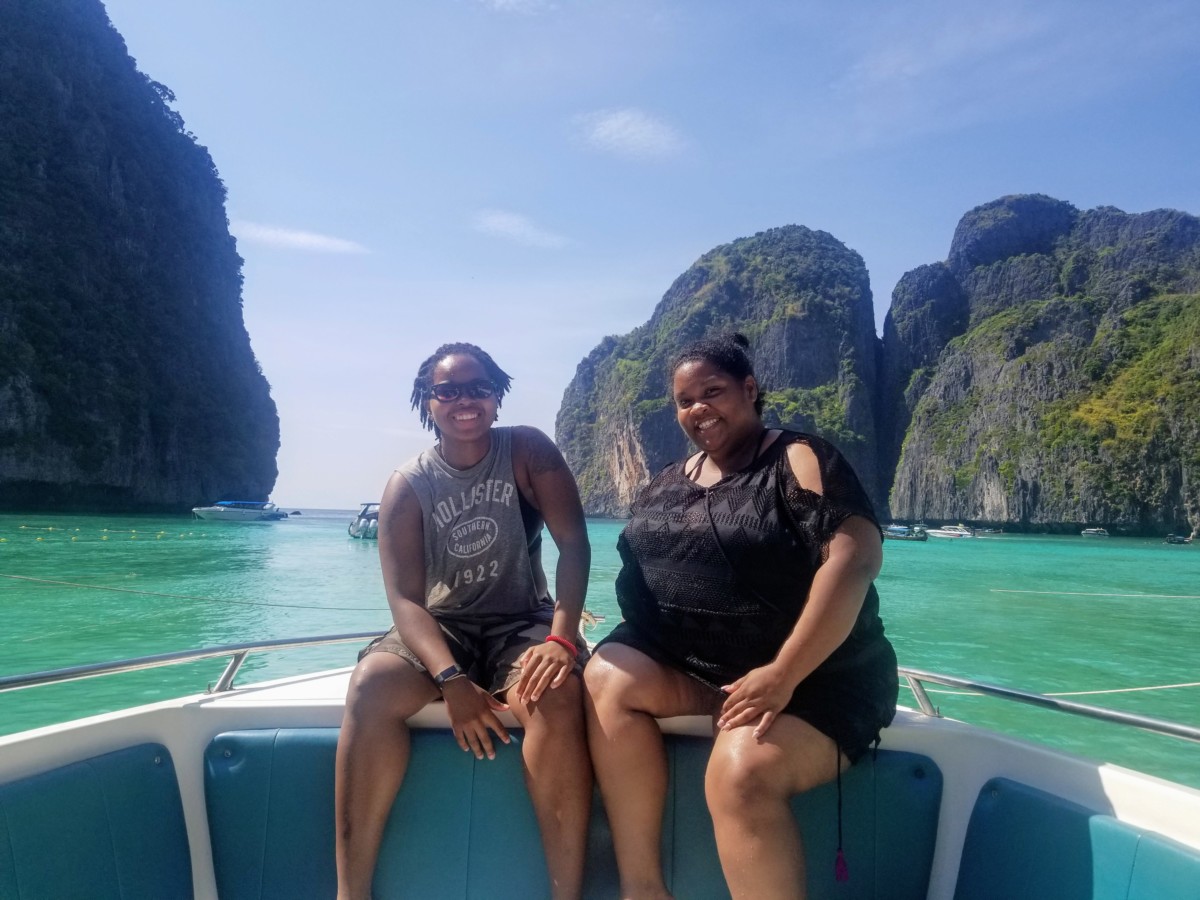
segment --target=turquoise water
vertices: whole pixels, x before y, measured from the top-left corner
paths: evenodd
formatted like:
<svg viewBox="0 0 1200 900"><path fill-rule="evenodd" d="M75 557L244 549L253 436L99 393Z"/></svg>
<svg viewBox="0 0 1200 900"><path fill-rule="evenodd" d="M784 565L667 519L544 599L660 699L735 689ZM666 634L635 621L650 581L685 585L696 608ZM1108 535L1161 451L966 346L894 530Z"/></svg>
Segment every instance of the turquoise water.
<svg viewBox="0 0 1200 900"><path fill-rule="evenodd" d="M184 518L30 516L0 515L0 674L12 674L223 643L330 633L383 630L391 620L382 593L375 543L350 539L345 531L354 511L311 511L268 526L207 523ZM1146 539L995 535L981 539L886 543L884 568L878 583L886 625L902 665L967 677L1041 693L1085 692L1068 699L1200 726L1200 546L1170 546ZM1200 787L1200 747L1182 741L990 699L941 690L931 696L944 714L994 728L1022 733L1083 755L1120 763ZM222 660L0 694L0 734L202 689L221 675ZM596 519L588 523L594 552L587 608L607 618L589 636L599 638L619 620L612 587L619 567L614 543L623 523ZM250 657L240 680L289 675L315 666L351 665L356 644ZM554 553L550 544L547 562L552 577ZM913 704L902 688L901 703Z"/></svg>

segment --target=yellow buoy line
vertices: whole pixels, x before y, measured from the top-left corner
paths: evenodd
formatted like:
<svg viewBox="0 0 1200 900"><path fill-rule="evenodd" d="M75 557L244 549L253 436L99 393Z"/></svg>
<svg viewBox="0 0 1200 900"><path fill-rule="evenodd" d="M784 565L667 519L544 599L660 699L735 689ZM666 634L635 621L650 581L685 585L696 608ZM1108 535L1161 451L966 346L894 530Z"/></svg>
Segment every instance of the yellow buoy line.
<svg viewBox="0 0 1200 900"><path fill-rule="evenodd" d="M335 607L315 605L276 603L269 603L231 599L205 597L148 591L119 587L81 583L5 573L0 573L1 578L38 584L125 593L161 598L257 607L319 610L333 612L383 612L388 610L387 606L379 607Z"/></svg>
<svg viewBox="0 0 1200 900"><path fill-rule="evenodd" d="M139 537L158 540L177 533L163 529L152 531L133 529L113 529L107 528L85 531L77 527L69 528L58 526L42 526L22 524L15 530L25 532L45 532L47 536L36 536L32 542L52 542L63 541L78 542L82 537L85 541L93 539L108 541L112 537L138 541ZM205 538L209 535L205 532L178 532L178 539L197 537ZM7 543L10 538L0 535L0 543Z"/></svg>

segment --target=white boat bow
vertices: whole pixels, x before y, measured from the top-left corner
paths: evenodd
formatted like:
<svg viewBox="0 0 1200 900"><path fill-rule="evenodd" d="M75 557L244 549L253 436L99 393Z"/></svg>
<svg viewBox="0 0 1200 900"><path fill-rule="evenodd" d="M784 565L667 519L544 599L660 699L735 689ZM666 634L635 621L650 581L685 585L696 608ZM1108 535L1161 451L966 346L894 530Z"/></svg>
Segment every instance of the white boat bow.
<svg viewBox="0 0 1200 900"><path fill-rule="evenodd" d="M338 642L363 642L373 633L241 644L0 679L0 692L206 658L230 658L222 678L205 693L0 737L0 822L8 829L8 849L0 846L0 894L20 900L36 896L332 896L332 759L351 667L235 687L237 669L251 652ZM939 683L1200 742L1200 729L911 669L900 669L918 701L884 731L879 753L869 754L843 776L845 845L852 880L835 886L839 896L939 900L972 897L1093 897L1113 887L1142 886L1119 896L1194 900L1200 879L1200 790L940 717L926 695L924 684ZM375 884L376 896L516 898L547 895L536 824L524 790L519 754L502 747L496 761L474 761L448 736L446 712L435 702L414 717L414 763L389 822ZM726 897L701 787L712 727L703 716L663 720L671 756L673 799L668 804L669 877L677 897ZM832 893L836 793L826 784L795 802L807 846L811 896ZM595 805L586 897L612 896L617 888L606 821L599 803ZM106 878L117 871L144 891L105 893ZM61 866L63 852L76 864Z"/></svg>

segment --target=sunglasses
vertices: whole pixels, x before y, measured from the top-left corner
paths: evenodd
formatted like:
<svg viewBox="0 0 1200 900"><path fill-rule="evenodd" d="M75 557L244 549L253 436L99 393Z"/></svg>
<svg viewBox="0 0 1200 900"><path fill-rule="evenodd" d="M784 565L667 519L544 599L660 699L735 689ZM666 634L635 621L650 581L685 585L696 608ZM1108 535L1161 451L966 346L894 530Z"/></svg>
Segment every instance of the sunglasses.
<svg viewBox="0 0 1200 900"><path fill-rule="evenodd" d="M483 378L464 383L445 382L433 385L428 389L431 396L442 402L452 402L463 396L473 399L485 399L493 397L496 392L495 385L490 381Z"/></svg>

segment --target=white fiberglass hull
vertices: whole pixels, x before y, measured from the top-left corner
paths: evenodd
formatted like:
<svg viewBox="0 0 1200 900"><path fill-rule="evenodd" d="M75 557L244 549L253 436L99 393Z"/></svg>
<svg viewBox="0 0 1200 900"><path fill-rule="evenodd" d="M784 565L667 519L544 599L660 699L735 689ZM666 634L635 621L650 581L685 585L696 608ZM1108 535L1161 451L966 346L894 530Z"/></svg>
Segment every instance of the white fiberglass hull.
<svg viewBox="0 0 1200 900"><path fill-rule="evenodd" d="M280 513L272 511L238 509L223 507L197 507L192 510L193 514L198 518L208 521L241 522L272 522L277 521L283 517Z"/></svg>

